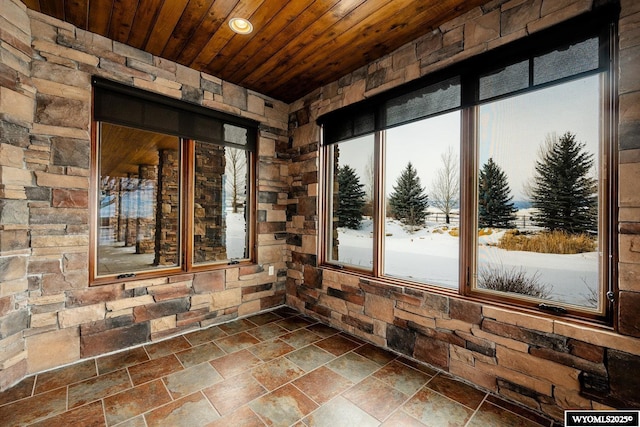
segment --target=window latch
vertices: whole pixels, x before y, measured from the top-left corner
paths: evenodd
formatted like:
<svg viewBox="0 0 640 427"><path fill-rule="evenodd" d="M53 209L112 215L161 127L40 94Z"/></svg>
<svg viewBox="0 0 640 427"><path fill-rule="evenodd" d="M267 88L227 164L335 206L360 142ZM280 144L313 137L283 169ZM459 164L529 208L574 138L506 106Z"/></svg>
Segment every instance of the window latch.
<svg viewBox="0 0 640 427"><path fill-rule="evenodd" d="M117 279L132 278L136 276L135 273L127 273L125 274L121 274L116 277Z"/></svg>
<svg viewBox="0 0 640 427"><path fill-rule="evenodd" d="M612 291L608 291L606 294L606 296L610 303L614 303L615 301L615 293Z"/></svg>
<svg viewBox="0 0 640 427"><path fill-rule="evenodd" d="M542 303L538 305L539 309L557 314L566 314L567 310L565 308L558 306L550 305L543 303Z"/></svg>
<svg viewBox="0 0 640 427"><path fill-rule="evenodd" d="M239 261L237 260L230 260L228 263L228 265L234 265L239 264Z"/></svg>

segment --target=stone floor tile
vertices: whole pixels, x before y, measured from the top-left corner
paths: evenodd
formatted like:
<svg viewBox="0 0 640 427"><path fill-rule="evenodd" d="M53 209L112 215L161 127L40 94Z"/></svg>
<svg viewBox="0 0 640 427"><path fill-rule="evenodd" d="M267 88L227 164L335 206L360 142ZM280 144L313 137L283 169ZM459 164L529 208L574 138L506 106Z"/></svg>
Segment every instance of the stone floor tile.
<svg viewBox="0 0 640 427"><path fill-rule="evenodd" d="M514 413L485 401L478 409L467 425L469 427L499 427L507 425L514 427L540 427L540 424L528 419L522 417ZM547 421L547 426L550 424Z"/></svg>
<svg viewBox="0 0 640 427"><path fill-rule="evenodd" d="M155 359L187 349L191 347L190 342L183 336L178 336L173 338L162 341L156 343L150 344L143 346L149 355L150 359Z"/></svg>
<svg viewBox="0 0 640 427"><path fill-rule="evenodd" d="M126 368L121 370L115 371L68 386L68 408L74 408L101 399L105 397L125 390L133 387Z"/></svg>
<svg viewBox="0 0 640 427"><path fill-rule="evenodd" d="M379 369L380 365L364 357L352 352L349 352L330 362L326 366L335 372L347 378L356 384Z"/></svg>
<svg viewBox="0 0 640 427"><path fill-rule="evenodd" d="M143 415L138 416L130 419L116 425L116 427L147 427L147 425Z"/></svg>
<svg viewBox="0 0 640 427"><path fill-rule="evenodd" d="M440 394L426 387L419 391L403 406L403 410L426 425L429 426L437 426L448 425L463 426L468 421L473 413L471 409Z"/></svg>
<svg viewBox="0 0 640 427"><path fill-rule="evenodd" d="M324 404L332 399L336 396L353 386L354 383L342 376L323 366L312 371L293 382L294 385L319 404Z"/></svg>
<svg viewBox="0 0 640 427"><path fill-rule="evenodd" d="M222 324L217 327L229 335L232 335L252 329L258 326L252 322L246 319L237 320Z"/></svg>
<svg viewBox="0 0 640 427"><path fill-rule="evenodd" d="M32 376L26 378L20 382L4 392L0 392L0 405L2 405L13 402L17 400L29 397L32 395L36 377Z"/></svg>
<svg viewBox="0 0 640 427"><path fill-rule="evenodd" d="M268 425L273 426L289 426L303 418L319 406L306 396L298 389L290 384L284 386L249 403L249 407Z"/></svg>
<svg viewBox="0 0 640 427"><path fill-rule="evenodd" d="M340 335L334 335L324 339L315 343L315 345L335 355L335 356L339 356L361 346L359 344Z"/></svg>
<svg viewBox="0 0 640 427"><path fill-rule="evenodd" d="M220 418L220 416L211 405L209 401L199 391L181 398L149 412L144 415L148 427L164 427L168 426L175 427L197 427L204 426Z"/></svg>
<svg viewBox="0 0 640 427"><path fill-rule="evenodd" d="M280 326L290 331L293 331L298 329L305 328L318 322L308 317L300 315L298 316L294 316L275 322Z"/></svg>
<svg viewBox="0 0 640 427"><path fill-rule="evenodd" d="M98 371L100 375L148 361L150 359L143 347L138 347L128 350L127 350L106 356L97 358L96 361L98 367Z"/></svg>
<svg viewBox="0 0 640 427"><path fill-rule="evenodd" d="M299 329L292 332L290 332L280 337L280 339L286 342L290 345L298 349L304 347L308 345L317 342L323 338L307 329Z"/></svg>
<svg viewBox="0 0 640 427"><path fill-rule="evenodd" d="M373 376L409 396L413 395L417 391L425 385L432 377L420 371L414 369L397 361L392 361L374 373Z"/></svg>
<svg viewBox="0 0 640 427"><path fill-rule="evenodd" d="M268 390L273 390L303 375L306 372L292 362L285 358L278 358L263 364L253 369L252 372L253 377Z"/></svg>
<svg viewBox="0 0 640 427"><path fill-rule="evenodd" d="M234 335L216 340L215 343L222 349L227 353L233 353L238 351L252 346L260 342L260 341L246 332L241 332Z"/></svg>
<svg viewBox="0 0 640 427"><path fill-rule="evenodd" d="M140 364L129 367L128 370L134 385L139 385L146 382L157 379L175 372L182 370L183 368L176 356L173 354L169 354L169 355L156 359L151 360Z"/></svg>
<svg viewBox="0 0 640 427"><path fill-rule="evenodd" d="M170 402L171 398L164 385L161 380L156 380L108 397L103 400L104 404L104 410L108 425L111 426L139 415Z"/></svg>
<svg viewBox="0 0 640 427"><path fill-rule="evenodd" d="M314 345L310 345L301 349L288 354L286 357L287 358L295 363L303 369L308 372L336 358L334 355L325 351Z"/></svg>
<svg viewBox="0 0 640 427"><path fill-rule="evenodd" d="M255 413L246 405L235 411L207 425L207 427L265 427L265 425Z"/></svg>
<svg viewBox="0 0 640 427"><path fill-rule="evenodd" d="M51 391L42 393L26 399L20 400L4 406L0 406L0 420L7 425L24 425L46 417L50 417L66 411L67 390L65 386Z"/></svg>
<svg viewBox="0 0 640 427"><path fill-rule="evenodd" d="M267 390L258 383L249 372L225 380L203 390L203 392L221 415L227 415L244 405L257 398L267 393Z"/></svg>
<svg viewBox="0 0 640 427"><path fill-rule="evenodd" d="M403 357L398 357L397 361L411 367L424 373L432 377L441 372L431 367L418 362L413 360L408 359Z"/></svg>
<svg viewBox="0 0 640 427"><path fill-rule="evenodd" d="M266 325L266 324L274 322L278 320L282 320L284 318L278 315L273 312L265 312L263 313L254 315L246 318L251 322L259 326Z"/></svg>
<svg viewBox="0 0 640 427"><path fill-rule="evenodd" d="M285 306L281 306L273 310L272 313L276 314L284 318L296 316L300 314L298 311L290 307Z"/></svg>
<svg viewBox="0 0 640 427"><path fill-rule="evenodd" d="M309 426L320 427L374 427L379 425L379 422L373 417L345 398L339 396L324 405L304 419L304 423Z"/></svg>
<svg viewBox="0 0 640 427"><path fill-rule="evenodd" d="M248 371L262 363L262 361L247 350L242 350L235 353L215 359L210 362L213 367L226 379Z"/></svg>
<svg viewBox="0 0 640 427"><path fill-rule="evenodd" d="M341 395L348 399L362 409L380 421L384 420L407 400L409 396L372 377L368 377Z"/></svg>
<svg viewBox="0 0 640 427"><path fill-rule="evenodd" d="M327 338L331 336L339 334L340 331L334 328L324 324L320 323L316 323L307 327L306 329L322 337L323 338Z"/></svg>
<svg viewBox="0 0 640 427"><path fill-rule="evenodd" d="M106 425L102 404L99 400L94 402L43 420L30 425L30 427L72 426L95 427L100 427Z"/></svg>
<svg viewBox="0 0 640 427"><path fill-rule="evenodd" d="M38 394L47 391L61 387L93 377L97 376L96 361L92 359L43 373L37 375L34 394Z"/></svg>
<svg viewBox="0 0 640 427"><path fill-rule="evenodd" d="M506 409L516 414L535 422L536 423L543 426L547 426L547 427L551 425L551 420L541 415L530 410L517 405L500 398L494 395L488 395L485 401L491 403L497 406Z"/></svg>
<svg viewBox="0 0 640 427"><path fill-rule="evenodd" d="M197 346L203 344L228 336L228 334L215 325L206 329L201 330L189 333L184 336L190 342L192 346Z"/></svg>
<svg viewBox="0 0 640 427"><path fill-rule="evenodd" d="M207 362L226 355L226 353L222 350L213 342L208 342L176 353L176 357L178 358L185 368L197 365L204 362Z"/></svg>
<svg viewBox="0 0 640 427"><path fill-rule="evenodd" d="M185 396L223 381L223 377L207 362L176 372L165 377L163 380L173 399L178 399Z"/></svg>
<svg viewBox="0 0 640 427"><path fill-rule="evenodd" d="M295 350L294 348L283 341L279 339L273 339L275 340L266 341L255 345L247 349L251 352L251 353L258 357L265 362L272 360L285 355Z"/></svg>
<svg viewBox="0 0 640 427"><path fill-rule="evenodd" d="M427 387L440 393L472 409L477 409L486 396L486 393L460 381L456 380L449 376L441 374L440 373L427 383Z"/></svg>
<svg viewBox="0 0 640 427"><path fill-rule="evenodd" d="M354 350L354 352L363 356L381 365L385 365L393 360L397 358L397 355L389 351L382 349L371 344L366 344Z"/></svg>
<svg viewBox="0 0 640 427"><path fill-rule="evenodd" d="M425 425L416 419L401 410L396 410L390 417L385 420L386 421L379 426L381 427L425 427Z"/></svg>
<svg viewBox="0 0 640 427"><path fill-rule="evenodd" d="M261 341L265 341L273 339L281 336L289 332L287 330L281 327L274 323L269 323L250 330L249 329L248 333L256 338Z"/></svg>

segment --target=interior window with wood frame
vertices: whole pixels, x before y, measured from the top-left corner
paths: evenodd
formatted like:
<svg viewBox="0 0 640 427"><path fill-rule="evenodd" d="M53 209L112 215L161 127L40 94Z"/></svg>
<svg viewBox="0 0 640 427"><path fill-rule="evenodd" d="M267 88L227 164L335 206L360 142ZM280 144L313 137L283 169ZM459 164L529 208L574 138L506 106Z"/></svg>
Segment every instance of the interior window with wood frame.
<svg viewBox="0 0 640 427"><path fill-rule="evenodd" d="M110 280L206 269L252 261L254 204L252 183L257 123L97 78L94 82L94 103L95 135L92 153L93 177L91 260L90 267L93 280L98 283Z"/></svg>
<svg viewBox="0 0 640 427"><path fill-rule="evenodd" d="M615 246L612 220L615 201L615 110L612 48L615 18L604 22L594 14L581 18L444 70L414 83L320 117L317 122L323 126L324 207L322 264L373 276L390 284L431 288L486 300L516 305L555 314L606 322L610 315Z"/></svg>

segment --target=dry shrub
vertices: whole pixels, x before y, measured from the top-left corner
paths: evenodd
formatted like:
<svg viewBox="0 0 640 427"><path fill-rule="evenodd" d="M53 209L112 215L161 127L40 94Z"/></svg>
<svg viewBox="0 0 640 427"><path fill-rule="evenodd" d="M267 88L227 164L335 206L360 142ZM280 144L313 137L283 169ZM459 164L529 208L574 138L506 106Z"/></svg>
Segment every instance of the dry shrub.
<svg viewBox="0 0 640 427"><path fill-rule="evenodd" d="M480 267L478 270L478 278L477 287L484 289L521 294L543 299L548 298L553 287L540 282L538 272L529 277L523 268L517 269L514 267L510 269L506 269L503 265L499 266L492 266Z"/></svg>
<svg viewBox="0 0 640 427"><path fill-rule="evenodd" d="M453 227L448 233L450 236L454 237L458 237L459 235L459 229L457 227Z"/></svg>
<svg viewBox="0 0 640 427"><path fill-rule="evenodd" d="M478 234L479 236L492 235L493 233L493 229L491 228L482 228L478 230Z"/></svg>
<svg viewBox="0 0 640 427"><path fill-rule="evenodd" d="M508 230L498 242L497 247L507 250L557 254L575 254L595 251L597 246L596 240L591 236L585 233L577 234L571 234L561 231L543 232L531 235L522 234L515 230Z"/></svg>

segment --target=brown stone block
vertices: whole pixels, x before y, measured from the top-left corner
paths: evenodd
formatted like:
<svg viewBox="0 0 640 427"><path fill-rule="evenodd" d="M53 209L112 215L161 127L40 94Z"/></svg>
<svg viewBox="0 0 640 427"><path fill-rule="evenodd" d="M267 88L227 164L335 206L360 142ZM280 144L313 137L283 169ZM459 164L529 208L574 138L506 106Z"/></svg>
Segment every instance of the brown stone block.
<svg viewBox="0 0 640 427"><path fill-rule="evenodd" d="M449 314L452 319L461 320L465 322L479 325L482 321L482 307L480 304L468 301L451 298L449 302Z"/></svg>
<svg viewBox="0 0 640 427"><path fill-rule="evenodd" d="M524 374L560 385L567 388L577 388L579 385L578 379L579 369L563 365L559 363L536 357L531 354L523 353L499 346L495 348L498 365Z"/></svg>
<svg viewBox="0 0 640 427"><path fill-rule="evenodd" d="M35 335L30 336L26 338L26 347L29 355L28 362L28 367L29 373L34 373L73 362L77 361L80 357L79 333L78 328L68 328L49 331Z"/></svg>
<svg viewBox="0 0 640 427"><path fill-rule="evenodd" d="M557 352L547 348L543 348L531 347L529 353L533 356L548 360L570 367L602 376L606 376L606 368L603 363L595 363L570 354Z"/></svg>
<svg viewBox="0 0 640 427"><path fill-rule="evenodd" d="M208 307L203 308L182 313L176 314L176 326L179 327L190 325L209 319L216 317L216 313L210 311Z"/></svg>
<svg viewBox="0 0 640 427"><path fill-rule="evenodd" d="M443 341L420 334L416 336L415 346L413 356L416 359L441 368L448 370L449 364L449 344Z"/></svg>
<svg viewBox="0 0 640 427"><path fill-rule="evenodd" d="M359 284L360 288L367 293L374 294L382 297L389 298L392 296L393 292L392 293L393 287L389 285L367 280L368 279L360 279Z"/></svg>
<svg viewBox="0 0 640 427"><path fill-rule="evenodd" d="M371 323L355 317L348 315L342 315L341 320L342 322L366 333L372 334L374 331L374 325Z"/></svg>
<svg viewBox="0 0 640 427"><path fill-rule="evenodd" d="M147 305L135 307L133 308L134 318L136 323L143 322L149 320L176 314L180 313L187 312L189 308L189 298L181 298L179 299L169 300Z"/></svg>
<svg viewBox="0 0 640 427"><path fill-rule="evenodd" d="M535 346L546 347L562 352L568 352L567 338L559 335L539 332L530 330L514 325L499 322L486 318L482 320L481 328L483 331L511 339L531 344Z"/></svg>
<svg viewBox="0 0 640 427"><path fill-rule="evenodd" d="M571 354L583 359L596 363L602 363L604 360L604 353L605 349L601 346L590 344L583 341L573 339L569 339L568 343L570 350Z"/></svg>
<svg viewBox="0 0 640 427"><path fill-rule="evenodd" d="M323 270L312 266L306 265L304 268L303 276L305 285L311 288L318 288L322 287L323 274Z"/></svg>
<svg viewBox="0 0 640 427"><path fill-rule="evenodd" d="M350 292L333 288L328 286L327 291L327 295L333 297L341 299L357 305L363 306L365 301L365 294L361 290L357 290L360 292L354 293Z"/></svg>
<svg viewBox="0 0 640 427"><path fill-rule="evenodd" d="M264 272L264 270L263 266L257 264L255 265L247 266L243 266L239 268L239 277L255 274L259 273Z"/></svg>
<svg viewBox="0 0 640 427"><path fill-rule="evenodd" d="M12 335L23 331L28 328L30 315L26 309L21 309L23 310L15 311L5 316L0 317L0 339L4 339Z"/></svg>
<svg viewBox="0 0 640 427"><path fill-rule="evenodd" d="M0 371L0 390L6 390L24 378L28 374L28 370L27 359L25 358L13 365L5 368Z"/></svg>
<svg viewBox="0 0 640 427"><path fill-rule="evenodd" d="M86 272L72 272L64 274L47 274L42 277L42 290L44 295L50 295L74 289L81 289L88 286L88 278Z"/></svg>
<svg viewBox="0 0 640 427"><path fill-rule="evenodd" d="M88 191L78 190L53 189L52 194L52 207L67 208L88 208Z"/></svg>
<svg viewBox="0 0 640 427"><path fill-rule="evenodd" d="M621 291L619 294L619 315L618 320L619 328L618 330L621 334L628 335L635 337L640 337L640 293L634 292Z"/></svg>
<svg viewBox="0 0 640 427"><path fill-rule="evenodd" d="M0 253L14 251L23 249L27 249L29 246L29 235L27 230L0 230Z"/></svg>
<svg viewBox="0 0 640 427"><path fill-rule="evenodd" d="M110 352L145 343L150 340L150 326L149 322L142 322L133 324L88 335L82 335L80 339L80 354L82 358L91 357Z"/></svg>
<svg viewBox="0 0 640 427"><path fill-rule="evenodd" d="M386 335L387 341L387 346L391 349L409 356L414 356L414 348L416 344L416 333L402 326L403 322L406 326L406 322L400 321L398 325L394 320L394 324L387 325Z"/></svg>
<svg viewBox="0 0 640 427"><path fill-rule="evenodd" d="M12 280L20 279L26 277L27 271L27 257L21 256L11 256L7 257L0 257L0 282L4 282Z"/></svg>
<svg viewBox="0 0 640 427"><path fill-rule="evenodd" d="M640 292L640 264L626 263L618 263L619 283L619 288L620 290Z"/></svg>
<svg viewBox="0 0 640 427"><path fill-rule="evenodd" d="M88 224L88 209L64 208L31 208L29 218L31 225L50 224Z"/></svg>
<svg viewBox="0 0 640 427"><path fill-rule="evenodd" d="M607 362L609 374L609 381L612 397L622 402L622 407L632 408L636 408L640 407L640 375L637 374L640 372L640 356L622 352L615 350L607 350Z"/></svg>
<svg viewBox="0 0 640 427"><path fill-rule="evenodd" d="M193 288L196 294L201 294L220 291L224 290L225 282L225 270L217 270L213 271L194 274L193 281Z"/></svg>
<svg viewBox="0 0 640 427"><path fill-rule="evenodd" d="M119 283L119 284L106 285L91 287L85 289L66 291L66 307L69 308L93 304L102 303L109 301L126 298L126 294L123 284Z"/></svg>

